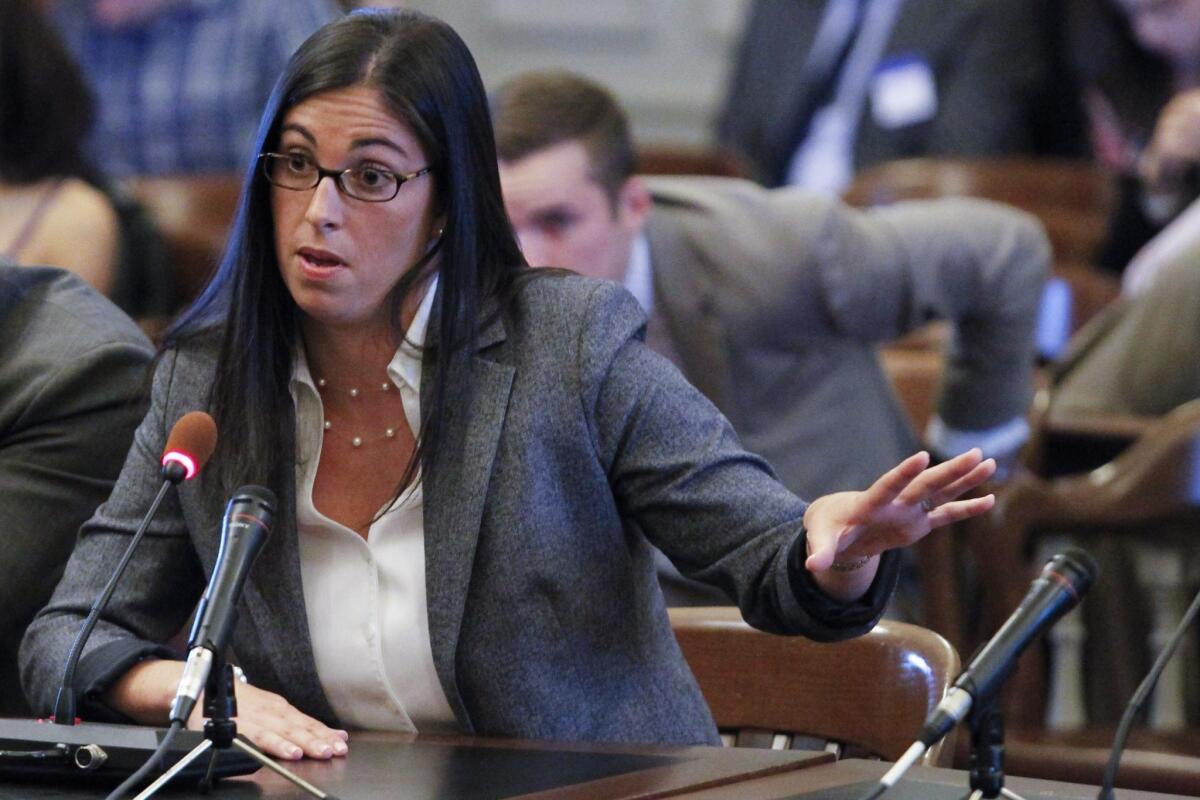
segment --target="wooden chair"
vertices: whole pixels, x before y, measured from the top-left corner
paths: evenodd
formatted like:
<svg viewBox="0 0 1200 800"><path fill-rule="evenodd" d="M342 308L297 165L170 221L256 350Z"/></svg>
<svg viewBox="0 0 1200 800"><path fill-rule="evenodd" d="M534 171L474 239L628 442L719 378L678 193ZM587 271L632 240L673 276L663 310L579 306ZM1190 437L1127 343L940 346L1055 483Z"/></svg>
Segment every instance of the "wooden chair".
<svg viewBox="0 0 1200 800"><path fill-rule="evenodd" d="M890 204L899 200L960 196L985 198L1017 207L1038 217L1045 226L1054 251L1054 273L1067 281L1072 291L1072 331L1080 327L1120 292L1116 279L1093 268L1094 257L1105 236L1116 193L1111 177L1103 170L1087 162L1014 156L985 158L933 158L905 159L876 165L860 172L843 196L849 204L865 207Z"/></svg>
<svg viewBox="0 0 1200 800"><path fill-rule="evenodd" d="M681 144L660 143L639 146L636 153L638 174L651 175L703 175L723 177L747 178L749 173L744 164L732 153L724 149Z"/></svg>
<svg viewBox="0 0 1200 800"><path fill-rule="evenodd" d="M931 631L904 623L884 621L863 637L837 643L817 643L802 637L776 636L749 627L734 607L690 608L669 609L675 635L722 733L738 745L812 750L813 741L837 743L825 748L895 760L909 747L929 712L945 694L959 670L959 655L945 640ZM949 741L927 753L924 764L948 765L954 753L953 743Z"/></svg>
<svg viewBox="0 0 1200 800"><path fill-rule="evenodd" d="M196 297L215 269L223 251L241 190L242 175L237 174L177 176L132 178L124 181L137 199L147 208L166 240L169 262L173 271L179 300L184 305Z"/></svg>
<svg viewBox="0 0 1200 800"><path fill-rule="evenodd" d="M1020 601L1039 565L1033 555L1039 537L1049 534L1069 536L1086 549L1101 536L1126 535L1133 541L1181 548L1194 547L1196 527L1200 522L1200 401L1192 401L1148 426L1135 442L1114 459L1084 474L1048 479L1022 473L998 495L996 507L971 532L970 547L978 564L988 566L979 570L985 627L993 630ZM1043 728L1048 697L1045 658L1042 648L1033 648L1020 662L1010 684L1006 713L1012 726L1028 730ZM1091 425L1104 432L1135 432L1145 420L1093 420L1075 424L1078 431Z"/></svg>

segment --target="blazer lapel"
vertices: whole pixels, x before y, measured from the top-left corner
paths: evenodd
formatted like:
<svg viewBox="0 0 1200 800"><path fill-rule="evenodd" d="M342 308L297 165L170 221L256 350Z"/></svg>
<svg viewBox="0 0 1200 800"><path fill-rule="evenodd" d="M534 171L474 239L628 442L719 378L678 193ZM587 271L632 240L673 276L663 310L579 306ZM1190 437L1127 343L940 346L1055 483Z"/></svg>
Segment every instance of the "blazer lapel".
<svg viewBox="0 0 1200 800"><path fill-rule="evenodd" d="M729 405L733 396L726 346L727 335L717 310L716 288L700 254L693 251L679 227L671 222L669 209L663 213L656 207L646 228L650 247L656 311L664 316L675 347L683 363L686 378L728 416L731 412Z"/></svg>
<svg viewBox="0 0 1200 800"><path fill-rule="evenodd" d="M469 365L470 393L464 376L450 376L441 440L432 475L424 488L424 518L427 602L433 659L443 690L465 733L475 731L456 684L455 658L487 492L499 438L502 431L515 370L511 367L474 355ZM504 340L503 323L498 319L480 334L479 351ZM427 402L432 370L425 370L422 377L422 403Z"/></svg>

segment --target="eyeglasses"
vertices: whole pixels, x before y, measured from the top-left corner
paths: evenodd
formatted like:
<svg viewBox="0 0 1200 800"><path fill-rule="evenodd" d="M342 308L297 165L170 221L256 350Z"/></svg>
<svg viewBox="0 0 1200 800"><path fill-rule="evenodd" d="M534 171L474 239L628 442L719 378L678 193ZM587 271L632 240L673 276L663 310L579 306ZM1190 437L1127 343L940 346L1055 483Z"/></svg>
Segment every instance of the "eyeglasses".
<svg viewBox="0 0 1200 800"><path fill-rule="evenodd" d="M271 184L289 190L302 191L315 188L324 177L331 177L340 191L349 197L367 202L385 202L394 198L403 184L431 171L431 166L406 174L397 174L378 166L362 166L339 170L331 170L320 167L312 158L302 153L280 154L267 152L260 154L264 175Z"/></svg>

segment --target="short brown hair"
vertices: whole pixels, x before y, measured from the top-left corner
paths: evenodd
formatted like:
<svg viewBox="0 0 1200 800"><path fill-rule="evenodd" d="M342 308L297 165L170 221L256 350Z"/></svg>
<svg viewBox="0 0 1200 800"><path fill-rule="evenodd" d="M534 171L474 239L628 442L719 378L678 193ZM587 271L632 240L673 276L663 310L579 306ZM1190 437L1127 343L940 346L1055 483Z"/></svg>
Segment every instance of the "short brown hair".
<svg viewBox="0 0 1200 800"><path fill-rule="evenodd" d="M600 83L565 70L527 71L507 81L491 96L491 110L499 158L504 161L514 161L565 141L578 140L590 156L592 178L604 188L615 205L621 187L635 171L636 160L627 118L615 96Z"/></svg>

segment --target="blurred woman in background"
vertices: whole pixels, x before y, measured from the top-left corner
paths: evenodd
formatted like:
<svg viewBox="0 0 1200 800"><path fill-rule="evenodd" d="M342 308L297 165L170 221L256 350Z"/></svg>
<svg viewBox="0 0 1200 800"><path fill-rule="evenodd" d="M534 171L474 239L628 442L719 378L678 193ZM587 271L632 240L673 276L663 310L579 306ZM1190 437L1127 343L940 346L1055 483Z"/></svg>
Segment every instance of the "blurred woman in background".
<svg viewBox="0 0 1200 800"><path fill-rule="evenodd" d="M0 0L0 257L17 264L55 266L74 271L135 318L166 315L174 310L174 283L167 269L162 239L145 209L121 186L108 179L103 166L91 164L83 149L93 121L93 100L78 67L40 10L40 4L31 0Z"/></svg>
<svg viewBox="0 0 1200 800"><path fill-rule="evenodd" d="M0 0L0 225L0 254L16 263L58 266L74 271L100 291L109 295L115 286L119 244L119 220L114 204L92 184L95 174L83 156L83 143L92 123L92 101L81 75L34 2L27 0Z"/></svg>

